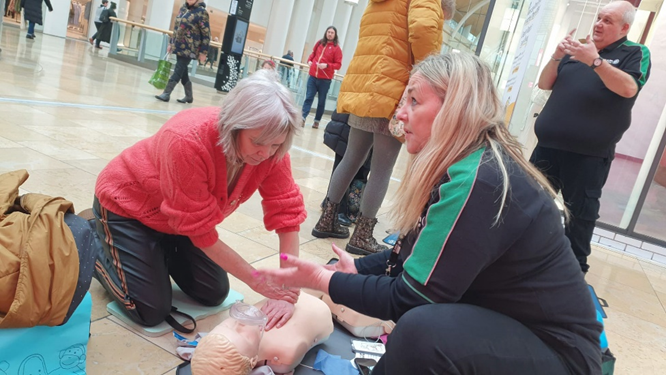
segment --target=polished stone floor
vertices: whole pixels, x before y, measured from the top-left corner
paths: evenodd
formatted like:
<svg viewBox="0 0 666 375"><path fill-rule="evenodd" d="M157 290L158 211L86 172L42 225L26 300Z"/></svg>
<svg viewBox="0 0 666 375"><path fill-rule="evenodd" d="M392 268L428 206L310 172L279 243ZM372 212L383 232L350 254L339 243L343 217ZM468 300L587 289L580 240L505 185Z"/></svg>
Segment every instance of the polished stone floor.
<svg viewBox="0 0 666 375"><path fill-rule="evenodd" d="M74 202L76 209L81 210L91 205L96 176L106 163L123 149L152 134L174 113L189 106L175 102L163 103L152 98L158 92L147 83L152 72L107 58L105 50L96 50L84 42L37 35L36 41L26 40L17 28L4 26L0 40L0 173L23 168L31 172L23 192L36 192L65 197ZM660 265L595 246L587 280L608 303L606 327L611 348L617 357L616 374L666 374L666 269ZM93 298L92 335L88 346L87 365L89 374L175 374L175 368L182 361L175 356L175 341L168 335L152 339L138 334L107 313L106 304L109 299L99 284L95 280L91 289ZM332 153L322 143L323 131L306 127L296 141L291 153L295 177L304 194L309 215L301 234L301 253L304 258L324 262L334 255L330 249L330 240L317 240L309 234L319 215L319 204L325 195L332 165ZM276 235L263 230L260 200L255 196L219 227L221 237L255 267L273 267L278 265ZM195 106L217 105L223 97L210 88L194 84ZM404 153L399 159L384 207L389 205L403 171L406 159ZM232 280L232 287L245 295L246 302L255 303L261 297L237 280ZM225 317L224 313L199 322L199 331L208 331ZM380 212L376 236L380 239L388 228L385 207ZM182 88L177 88L175 95L182 96ZM343 240L333 240L339 245L345 245Z"/></svg>

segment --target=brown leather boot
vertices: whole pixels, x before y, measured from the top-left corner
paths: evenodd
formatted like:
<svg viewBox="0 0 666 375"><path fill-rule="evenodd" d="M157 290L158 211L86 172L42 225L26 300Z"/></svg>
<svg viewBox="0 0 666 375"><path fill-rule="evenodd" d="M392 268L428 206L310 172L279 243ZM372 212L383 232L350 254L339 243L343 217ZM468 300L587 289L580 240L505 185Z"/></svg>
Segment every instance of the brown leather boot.
<svg viewBox="0 0 666 375"><path fill-rule="evenodd" d="M372 218L364 217L361 213L356 222L356 227L350 240L346 247L346 251L353 254L362 255L368 255L388 250L388 247L377 243L373 235L374 228L377 222L377 218Z"/></svg>
<svg viewBox="0 0 666 375"><path fill-rule="evenodd" d="M338 223L338 213L339 203L332 203L327 196L323 206L323 212L312 232L312 236L319 238L327 238L331 237L336 238L349 238L349 230Z"/></svg>

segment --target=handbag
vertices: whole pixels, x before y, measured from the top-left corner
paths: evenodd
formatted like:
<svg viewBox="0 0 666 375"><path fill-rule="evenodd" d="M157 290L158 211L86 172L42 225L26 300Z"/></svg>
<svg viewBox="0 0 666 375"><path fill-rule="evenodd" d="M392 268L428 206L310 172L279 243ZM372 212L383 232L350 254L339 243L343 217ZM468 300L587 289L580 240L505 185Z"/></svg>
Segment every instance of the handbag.
<svg viewBox="0 0 666 375"><path fill-rule="evenodd" d="M157 69L150 78L149 83L158 89L163 90L166 86L169 79L172 63L168 61L169 57L168 53L164 58L159 60Z"/></svg>
<svg viewBox="0 0 666 375"><path fill-rule="evenodd" d="M395 138L402 143L406 142L405 141L404 132L404 123L396 118L396 115L403 105L406 99L407 93L407 85L404 90L396 108L389 122L388 127L390 134ZM414 58L411 47L411 43L408 43L409 50L410 56L410 62L413 69L414 62ZM408 0L408 10L410 3ZM407 25L408 30L410 25Z"/></svg>

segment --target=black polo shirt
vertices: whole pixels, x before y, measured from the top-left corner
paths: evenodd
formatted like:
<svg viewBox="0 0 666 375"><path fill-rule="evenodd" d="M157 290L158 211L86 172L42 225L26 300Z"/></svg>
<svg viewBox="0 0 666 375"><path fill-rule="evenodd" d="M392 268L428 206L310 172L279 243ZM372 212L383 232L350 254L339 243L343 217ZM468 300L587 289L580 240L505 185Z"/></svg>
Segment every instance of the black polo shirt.
<svg viewBox="0 0 666 375"><path fill-rule="evenodd" d="M584 63L572 59L568 55L563 58L558 67L558 73L551 95L535 123L535 130L540 146L592 156L607 157L614 155L615 146L631 123L631 111L638 94L631 98L625 98L609 90L593 69ZM651 66L649 51L646 46L629 41L624 37L598 52L600 56L613 66L634 77L640 90L648 79Z"/></svg>

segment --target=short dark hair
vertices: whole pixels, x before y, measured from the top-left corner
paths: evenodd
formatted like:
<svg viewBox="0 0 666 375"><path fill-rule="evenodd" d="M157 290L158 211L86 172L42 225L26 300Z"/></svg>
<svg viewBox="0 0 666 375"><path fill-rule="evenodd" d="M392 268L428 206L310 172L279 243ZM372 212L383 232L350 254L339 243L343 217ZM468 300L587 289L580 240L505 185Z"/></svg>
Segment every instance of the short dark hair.
<svg viewBox="0 0 666 375"><path fill-rule="evenodd" d="M105 4L109 2L110 1L106 0L102 0L102 2L100 3Z"/></svg>

